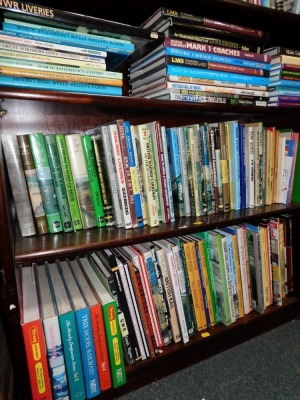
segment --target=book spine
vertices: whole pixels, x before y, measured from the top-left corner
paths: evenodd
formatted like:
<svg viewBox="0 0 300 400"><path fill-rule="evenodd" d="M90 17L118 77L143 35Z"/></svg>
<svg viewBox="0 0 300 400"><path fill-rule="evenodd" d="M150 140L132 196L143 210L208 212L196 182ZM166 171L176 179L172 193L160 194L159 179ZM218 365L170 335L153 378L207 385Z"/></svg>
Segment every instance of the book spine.
<svg viewBox="0 0 300 400"><path fill-rule="evenodd" d="M223 208L223 212L229 212L231 207L230 198L230 187L229 168L228 149L226 135L225 123L219 123L220 143L220 151L221 173L222 186L223 198L223 202L224 206Z"/></svg>
<svg viewBox="0 0 300 400"><path fill-rule="evenodd" d="M192 185L194 196L195 212L194 216L199 216L203 215L207 213L207 209L206 192L204 176L203 171L203 159L201 149L200 139L199 134L199 125L195 125L188 128L188 141L191 160L192 181Z"/></svg>
<svg viewBox="0 0 300 400"><path fill-rule="evenodd" d="M180 164L181 170L182 186L184 201L184 210L186 218L191 216L191 211L190 194L189 187L187 157L186 145L185 140L184 128L182 125L181 127L177 127L177 139L179 151Z"/></svg>
<svg viewBox="0 0 300 400"><path fill-rule="evenodd" d="M230 181L231 181L230 193L232 193L233 200L232 209L239 210L241 207L241 187L240 164L240 160L241 158L239 140L239 132L238 121L237 120L233 121L230 121L224 125L227 126L228 132L228 137L229 141L228 141L231 153L231 177Z"/></svg>
<svg viewBox="0 0 300 400"><path fill-rule="evenodd" d="M84 229L88 229L96 226L96 221L94 209L93 204L91 200L91 194L88 175L84 157L83 148L81 140L81 135L78 133L70 133L65 136L66 144L70 162L71 170L73 177L75 189L77 196L78 203L82 221Z"/></svg>
<svg viewBox="0 0 300 400"><path fill-rule="evenodd" d="M38 234L44 234L49 232L44 208L40 189L38 183L37 176L29 141L28 135L18 135L17 137L20 153L21 158L30 199L36 226Z"/></svg>
<svg viewBox="0 0 300 400"><path fill-rule="evenodd" d="M141 195L139 187L137 164L133 146L133 140L130 127L130 121L123 121L125 142L126 147L131 180L133 196L137 223L137 227L141 227L144 226L144 221L142 209L141 199Z"/></svg>
<svg viewBox="0 0 300 400"><path fill-rule="evenodd" d="M44 135L46 149L49 161L50 169L52 174L53 182L58 204L59 209L62 221L63 227L64 232L68 232L73 231L73 225L69 206L66 189L65 185L61 166L56 142L55 135L49 134Z"/></svg>
<svg viewBox="0 0 300 400"><path fill-rule="evenodd" d="M169 202L170 218L170 222L174 222L175 221L175 217L174 204L172 190L172 185L170 173L170 167L168 151L167 144L166 134L166 130L165 126L161 126L161 137L163 152L163 156L166 173L166 178L167 190Z"/></svg>
<svg viewBox="0 0 300 400"><path fill-rule="evenodd" d="M270 63L272 57L266 54L262 54L240 50L233 49L217 46L213 46L192 41L186 40L181 40L169 38L165 38L164 45L167 47L176 47L184 49L219 55L227 56L242 59L267 63Z"/></svg>
<svg viewBox="0 0 300 400"><path fill-rule="evenodd" d="M37 234L32 213L32 210L22 163L19 147L16 135L8 134L3 134L1 137L9 178L14 200L17 215L22 236L29 236Z"/></svg>
<svg viewBox="0 0 300 400"><path fill-rule="evenodd" d="M199 138L202 156L202 166L205 184L205 196L207 207L207 214L211 214L214 213L215 207L215 198L212 185L211 172L212 166L211 162L211 158L209 148L209 132L207 124L201 124L199 128L199 133L200 137Z"/></svg>
<svg viewBox="0 0 300 400"><path fill-rule="evenodd" d="M233 95L229 97L225 95L216 96L215 94L211 95L207 93L205 95L185 94L174 93L170 92L167 98L169 100L186 101L204 103L226 104L233 105L257 106L268 106L267 100L260 100L262 99L257 100L251 97L245 97L237 95ZM161 96L151 96L159 99Z"/></svg>
<svg viewBox="0 0 300 400"><path fill-rule="evenodd" d="M87 172L92 199L95 215L97 227L102 227L106 225L105 220L103 204L102 196L97 172L96 161L93 146L92 140L90 135L81 135L82 146L83 152L86 165Z"/></svg>
<svg viewBox="0 0 300 400"><path fill-rule="evenodd" d="M41 192L44 207L48 225L49 231L51 233L61 232L63 230L61 217L59 211L57 200L55 193L54 187L49 161L46 150L45 141L43 133L37 133L35 134L29 134L29 140L37 175L37 178Z"/></svg>
<svg viewBox="0 0 300 400"><path fill-rule="evenodd" d="M79 230L83 228L82 221L76 194L74 182L71 170L70 162L66 142L65 135L61 134L56 134L55 139L57 146L63 177L66 189L67 197L69 205L73 226L75 231Z"/></svg>
<svg viewBox="0 0 300 400"><path fill-rule="evenodd" d="M212 189L214 193L215 205L214 212L219 212L222 202L220 205L220 196L218 188L217 164L216 159L216 154L215 149L216 151L215 134L215 130L218 129L216 125L210 124L209 127L209 137L208 135L211 161L211 167L212 185Z"/></svg>

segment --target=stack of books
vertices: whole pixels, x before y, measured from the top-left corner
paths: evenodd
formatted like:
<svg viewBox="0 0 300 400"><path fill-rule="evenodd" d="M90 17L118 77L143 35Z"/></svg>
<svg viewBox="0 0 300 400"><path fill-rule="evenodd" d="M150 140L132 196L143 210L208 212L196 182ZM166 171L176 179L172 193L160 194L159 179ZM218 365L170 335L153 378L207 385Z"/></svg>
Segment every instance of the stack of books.
<svg viewBox="0 0 300 400"><path fill-rule="evenodd" d="M277 46L263 50L265 54L272 56L270 73L269 96L268 106L279 107L300 107L300 50Z"/></svg>
<svg viewBox="0 0 300 400"><path fill-rule="evenodd" d="M267 35L263 31L213 20L161 7L141 25L141 27L165 33L166 37L164 42L153 51L131 65L129 69L129 81L131 88L130 95L136 97L216 103L267 106L266 90L269 83L270 55L259 54Z"/></svg>
<svg viewBox="0 0 300 400"><path fill-rule="evenodd" d="M135 48L129 37L122 37L112 33L110 34L101 29L101 24L97 27L97 23L89 20L86 16L86 26L76 25L76 18L70 13L53 9L47 9L43 13L28 15L21 12L15 12L8 8L3 7L2 12L3 20L0 32L0 64L1 70L0 85L12 87L92 94L118 96L122 95L123 76L122 72L114 72L113 69L132 53ZM77 16L81 24L83 19ZM33 5L32 10L37 8Z"/></svg>

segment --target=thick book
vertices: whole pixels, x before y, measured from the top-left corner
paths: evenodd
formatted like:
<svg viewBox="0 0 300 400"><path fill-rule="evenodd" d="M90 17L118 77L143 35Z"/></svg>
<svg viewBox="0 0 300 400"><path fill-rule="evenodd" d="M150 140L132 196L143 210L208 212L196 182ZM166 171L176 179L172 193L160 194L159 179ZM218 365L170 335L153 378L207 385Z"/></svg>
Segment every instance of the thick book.
<svg viewBox="0 0 300 400"><path fill-rule="evenodd" d="M166 128L165 126L161 126L161 137L163 149L163 155L165 164L166 176L168 195L169 201L170 217L170 221L173 222L175 221L175 216L174 203L172 189L172 184L170 172L170 166L168 150L166 134Z"/></svg>
<svg viewBox="0 0 300 400"><path fill-rule="evenodd" d="M210 150L209 145L209 129L207 123L203 123L199 125L199 139L201 151L202 159L202 172L204 189L203 192L203 197L205 200L207 210L207 214L212 214L215 210L215 197L213 189L211 176L212 167L212 163Z"/></svg>
<svg viewBox="0 0 300 400"><path fill-rule="evenodd" d="M50 233L54 233L61 232L63 229L62 222L58 206L57 198L55 192L53 180L48 157L46 149L45 141L43 133L30 133L28 137L33 157L35 168L36 168L37 178L40 189L44 207L49 230Z"/></svg>
<svg viewBox="0 0 300 400"><path fill-rule="evenodd" d="M94 339L90 309L76 281L67 261L68 260L60 261L60 270L64 278L66 285L66 289L70 297L76 320L82 362L86 393L86 398L89 399L95 397L101 393L97 364Z"/></svg>
<svg viewBox="0 0 300 400"><path fill-rule="evenodd" d="M221 179L220 168L220 156L219 139L218 141L219 134L219 130L218 123L208 123L208 137L209 149L211 161L211 172L212 190L214 193L214 197L215 203L214 212L219 213L217 212L222 212L223 208L223 200Z"/></svg>
<svg viewBox="0 0 300 400"><path fill-rule="evenodd" d="M112 385L108 353L102 307L101 303L97 297L97 294L93 290L86 278L82 269L82 261L83 263L87 261L87 257L78 257L77 255L76 259L68 260L67 261L79 287L90 310L91 319L93 334L98 373L101 391L109 389Z"/></svg>
<svg viewBox="0 0 300 400"><path fill-rule="evenodd" d="M48 227L47 221L43 204L40 188L39 188L36 170L34 163L31 149L28 137L25 133L17 136L20 152L23 167L27 185L36 226L38 234L44 234L49 232Z"/></svg>
<svg viewBox="0 0 300 400"><path fill-rule="evenodd" d="M55 139L57 146L58 153L61 166L62 174L64 182L66 188L66 192L71 216L73 227L75 231L83 229L82 220L79 208L79 206L76 194L74 181L71 169L70 161L66 143L65 134L55 134Z"/></svg>
<svg viewBox="0 0 300 400"><path fill-rule="evenodd" d="M9 134L3 133L1 137L2 144L10 183L20 229L21 231L21 235L25 237L35 235L36 231L31 205L30 199L27 186L18 143L17 136L10 133Z"/></svg>
<svg viewBox="0 0 300 400"><path fill-rule="evenodd" d="M52 399L52 395L50 378L46 351L45 338L43 329L41 316L38 304L38 298L36 282L34 277L33 268L30 266L20 268L20 301L21 325L26 355L26 360L28 368L32 398L38 400L47 400Z"/></svg>
<svg viewBox="0 0 300 400"><path fill-rule="evenodd" d="M38 289L38 294L41 317L43 321L44 334L46 342L47 354L50 372L52 389L54 398L67 400L69 397L69 392L64 352L58 315L57 311L54 304L54 294L52 285L47 272L45 264L34 265L34 271Z"/></svg>
<svg viewBox="0 0 300 400"><path fill-rule="evenodd" d="M90 182L85 161L82 142L80 133L70 133L65 135L65 139L70 163L72 176L73 176L74 184L78 202L79 208L84 229L88 229L96 226L96 221L95 212L92 200Z"/></svg>
<svg viewBox="0 0 300 400"><path fill-rule="evenodd" d="M66 284L60 271L58 262L45 262L45 266L52 285L54 295L55 303L54 303L57 310L64 352L69 391L70 397L80 400L86 399L85 385L84 380L82 361L81 357L79 339L76 320L75 313L72 307L71 300L68 294L65 286Z"/></svg>
<svg viewBox="0 0 300 400"><path fill-rule="evenodd" d="M178 146L180 150L179 152L180 164L181 168L182 188L184 200L184 212L186 217L191 216L192 211L190 195L189 178L189 170L188 166L189 158L189 152L187 148L186 137L186 126L178 126L176 130L177 132L177 136Z"/></svg>
<svg viewBox="0 0 300 400"><path fill-rule="evenodd" d="M62 169L59 157L55 135L51 134L45 134L44 136L46 149L49 161L50 168L53 180L54 187L58 205L59 210L62 221L63 227L64 232L68 232L73 231L73 224L70 211L67 195L65 183L63 177Z"/></svg>
<svg viewBox="0 0 300 400"><path fill-rule="evenodd" d="M107 290L100 277L97 267L94 265L89 257L80 257L79 259L80 265L85 274L88 281L98 298L102 306L105 329L110 365L111 378L113 387L117 387L126 383L126 372L124 362L124 356L122 346L121 331L118 319L118 314L116 301L109 291Z"/></svg>
<svg viewBox="0 0 300 400"><path fill-rule="evenodd" d="M192 14L186 13L182 11L178 10L170 9L166 7L160 7L157 11L152 14L148 19L141 24L141 27L154 29L155 26L162 20L170 19L175 21L184 21L190 24L200 25L212 28L214 29L228 31L234 33L238 33L243 35L260 39L264 36L264 32L260 30L255 29L246 27L239 25L226 23L221 21L199 16Z"/></svg>

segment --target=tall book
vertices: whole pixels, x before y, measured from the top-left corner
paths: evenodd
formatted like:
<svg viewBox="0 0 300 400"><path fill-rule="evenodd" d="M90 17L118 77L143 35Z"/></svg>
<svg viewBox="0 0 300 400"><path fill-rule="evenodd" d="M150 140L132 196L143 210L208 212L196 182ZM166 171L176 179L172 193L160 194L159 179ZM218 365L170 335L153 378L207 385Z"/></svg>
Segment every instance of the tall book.
<svg viewBox="0 0 300 400"><path fill-rule="evenodd" d="M215 203L215 208L216 212L222 212L224 207L223 192L222 183L220 155L220 138L219 123L209 123L209 146L211 154L212 166L212 186L214 191Z"/></svg>
<svg viewBox="0 0 300 400"><path fill-rule="evenodd" d="M81 260L77 255L76 259L68 260L67 261L85 300L90 310L91 319L96 357L98 374L99 378L101 391L107 390L112 386L109 363L108 352L102 309L101 303L94 292L91 286L90 286L82 269ZM82 261L85 262L86 258Z"/></svg>
<svg viewBox="0 0 300 400"><path fill-rule="evenodd" d="M49 365L52 389L54 398L61 399L65 399L69 398L69 392L64 353L58 316L54 304L54 295L53 288L51 285L51 281L48 277L47 270L45 264L34 265L34 271L38 289L38 296L41 316L43 321L43 326L46 343L48 361Z"/></svg>
<svg viewBox="0 0 300 400"><path fill-rule="evenodd" d="M79 343L81 355L85 385L87 399L93 398L100 394L101 391L98 373L95 348L91 317L90 308L85 300L67 261L66 259L62 261L59 261L60 265L60 270L65 281L66 285L66 289L70 297L76 320L79 339Z"/></svg>
<svg viewBox="0 0 300 400"><path fill-rule="evenodd" d="M103 314L105 329L109 356L111 376L113 387L117 387L126 383L126 373L124 363L124 359L122 347L122 342L116 302L114 298L102 282L97 268L94 264L92 266L90 257L80 257L79 259L81 268L82 268L90 285L93 289L99 300L101 302Z"/></svg>
<svg viewBox="0 0 300 400"><path fill-rule="evenodd" d="M186 217L191 216L191 203L190 196L189 181L189 177L188 160L189 152L186 145L186 137L185 133L186 127L184 126L177 126L177 137L179 149L180 149L179 154L181 170L182 186L183 195L184 199L184 212Z"/></svg>
<svg viewBox="0 0 300 400"><path fill-rule="evenodd" d="M8 174L15 206L17 216L22 237L31 236L36 234L36 230L29 196L21 158L20 152L16 135L3 133L1 136L2 143Z"/></svg>
<svg viewBox="0 0 300 400"><path fill-rule="evenodd" d="M52 233L61 232L63 228L62 222L60 214L52 176L43 133L29 133L29 139L30 145L37 174L38 181L41 192L44 207L48 224L49 232Z"/></svg>
<svg viewBox="0 0 300 400"><path fill-rule="evenodd" d="M102 227L106 225L104 213L103 202L98 175L95 155L92 140L90 135L81 135L81 137L83 152L86 165L87 173L89 180L90 189L97 227Z"/></svg>
<svg viewBox="0 0 300 400"><path fill-rule="evenodd" d="M90 186L90 182L85 161L83 147L80 133L71 133L65 135L66 144L68 152L70 162L71 170L73 177L79 208L84 229L88 229L96 226L96 221L95 212L93 204Z"/></svg>
<svg viewBox="0 0 300 400"><path fill-rule="evenodd" d="M199 125L199 141L201 150L202 160L202 168L203 180L204 180L203 184L205 188L204 194L206 199L205 201L207 205L207 214L212 214L215 210L215 194L213 190L212 179L212 163L211 154L209 148L209 130L208 123L204 123Z"/></svg>
<svg viewBox="0 0 300 400"><path fill-rule="evenodd" d="M62 172L63 177L66 189L67 196L73 225L75 231L83 229L82 220L76 193L74 181L71 169L70 161L67 148L65 136L64 134L55 134L55 139L57 146Z"/></svg>
<svg viewBox="0 0 300 400"><path fill-rule="evenodd" d="M163 154L165 165L166 174L167 186L169 202L170 214L170 222L174 222L175 218L174 203L173 199L172 186L170 171L170 167L168 149L167 145L166 132L166 128L165 126L161 126L161 137L163 149Z"/></svg>
<svg viewBox="0 0 300 400"><path fill-rule="evenodd" d="M37 231L40 234L48 233L48 226L44 208L40 189L38 183L36 171L29 142L28 135L23 134L17 136L22 162L23 167L27 185L29 194Z"/></svg>
<svg viewBox="0 0 300 400"><path fill-rule="evenodd" d="M20 299L21 325L24 342L32 396L33 399L40 400L47 400L52 398L51 384L50 380L47 357L44 332L38 302L38 298L36 282L34 277L33 268L31 266L20 268Z"/></svg>
<svg viewBox="0 0 300 400"><path fill-rule="evenodd" d="M64 182L61 164L60 165L59 155L55 138L55 135L51 134L45 134L44 136L46 149L49 161L50 168L53 180L54 187L57 199L59 209L62 221L63 227L64 232L68 232L73 231L73 224L70 211L65 184Z"/></svg>
<svg viewBox="0 0 300 400"><path fill-rule="evenodd" d="M79 339L76 320L75 313L72 307L71 301L66 290L64 279L59 270L58 262L45 262L46 269L53 289L55 301L55 306L57 310L62 341L65 359L67 377L70 397L77 399L85 399L86 397L83 369L80 348Z"/></svg>
<svg viewBox="0 0 300 400"><path fill-rule="evenodd" d="M225 122L220 122L219 125L220 148L220 153L221 175L222 184L223 200L223 212L229 212L231 207L230 198L230 186L229 163L229 159L227 142L227 138Z"/></svg>
<svg viewBox="0 0 300 400"><path fill-rule="evenodd" d="M291 295L294 291L294 274L293 251L293 226L294 222L291 214L284 214L279 217L283 220L284 230L284 236L285 254L285 258L286 280L286 291L287 295Z"/></svg>

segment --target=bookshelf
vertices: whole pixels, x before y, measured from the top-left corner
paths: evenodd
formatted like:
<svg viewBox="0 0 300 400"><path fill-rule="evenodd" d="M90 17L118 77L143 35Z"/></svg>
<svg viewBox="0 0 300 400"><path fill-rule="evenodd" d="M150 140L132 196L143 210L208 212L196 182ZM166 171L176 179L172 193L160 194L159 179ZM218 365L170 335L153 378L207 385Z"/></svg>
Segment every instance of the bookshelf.
<svg viewBox="0 0 300 400"><path fill-rule="evenodd" d="M0 262L5 279L1 280L1 304L20 399L30 399L20 321L20 313L17 291L18 284L17 273L18 268L36 262L80 255L102 248L111 248L126 244L138 243L215 228L290 212L296 220L300 217L300 203L294 203L289 206L278 204L196 218L181 218L170 224L161 223L158 227L135 230L95 228L76 232L22 238L16 224L11 192L2 150L0 156L0 227L1 231L0 252ZM300 116L297 109L273 109L238 106L210 105L119 97L95 96L0 87L0 98L1 132L16 133L35 131L70 131L83 130L117 118L126 118L136 124L157 119L167 126L192 123L199 119L211 122L243 117L249 121L262 121L266 124L273 123L282 128L290 125L300 132ZM270 306L264 315L252 312L228 327L219 324L209 330L210 336L203 338L199 332L187 344L177 343L165 347L162 354L127 368L127 384L100 394L99 399L112 399L215 354L296 317L300 315L300 270L295 267L295 293L293 297L286 298L282 307ZM201 9L206 16L218 18L221 14L228 22L234 22L262 29L271 33L269 44L300 48L297 38L297 28L300 22L300 16L236 1L202 0ZM119 29L134 36L144 44L139 50L143 51L153 45L153 40L138 28L121 25L130 24L137 26L163 4L156 0L151 2L135 1L118 4L109 1L96 10L90 1L78 4L77 12L119 22L106 24L106 29ZM300 262L300 249L294 245L294 266L298 266ZM198 13L196 3L188 2L184 11ZM60 4L54 0L42 2L44 6L59 8ZM300 233L300 224L294 224L293 238L297 238ZM63 9L73 11L73 3L65 0ZM138 7L138 14L127 11ZM172 2L168 0L163 5L172 7Z"/></svg>

